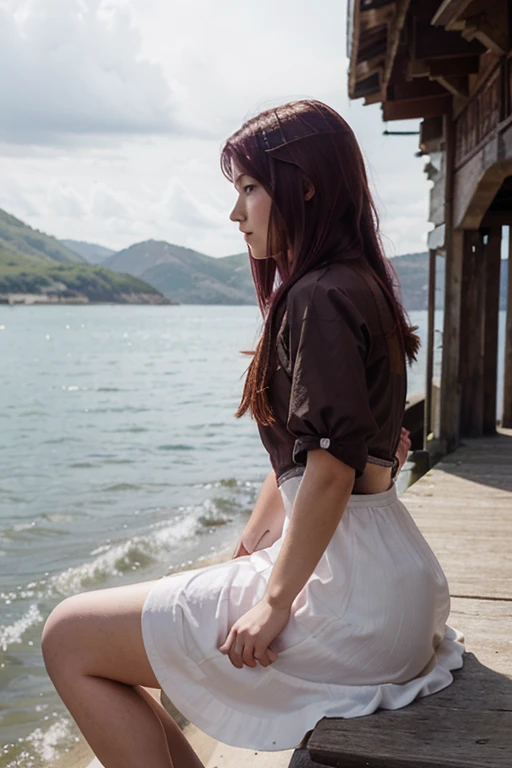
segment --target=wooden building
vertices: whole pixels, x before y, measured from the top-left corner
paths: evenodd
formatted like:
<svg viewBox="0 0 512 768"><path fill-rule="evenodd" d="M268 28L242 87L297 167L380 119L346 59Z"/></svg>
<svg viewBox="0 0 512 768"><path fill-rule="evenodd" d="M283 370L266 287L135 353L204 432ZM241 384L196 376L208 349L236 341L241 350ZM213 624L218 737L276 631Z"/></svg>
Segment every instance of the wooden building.
<svg viewBox="0 0 512 768"><path fill-rule="evenodd" d="M349 96L353 99L364 98L366 104L381 103L384 121L422 118L420 133L420 152L430 157L425 169L432 182L429 219L435 227L429 234L430 272L429 333L425 417L425 447L438 453L456 449L462 436L478 436L496 431L499 291L500 269L512 263L500 259L503 226L512 227L512 2L505 0L348 0ZM512 427L512 278L509 282L505 340L505 374L502 425ZM435 360L434 309L436 261L444 264L444 317L439 360ZM507 247L512 258L512 238Z"/></svg>

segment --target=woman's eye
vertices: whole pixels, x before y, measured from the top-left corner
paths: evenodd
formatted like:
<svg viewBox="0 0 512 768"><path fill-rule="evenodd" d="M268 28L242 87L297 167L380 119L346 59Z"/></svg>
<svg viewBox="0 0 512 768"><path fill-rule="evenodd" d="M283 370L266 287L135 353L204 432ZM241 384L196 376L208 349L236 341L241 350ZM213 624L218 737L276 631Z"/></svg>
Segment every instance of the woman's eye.
<svg viewBox="0 0 512 768"><path fill-rule="evenodd" d="M255 185L253 185L249 184L249 185L244 186L244 192L248 193L248 192L252 191L255 187Z"/></svg>

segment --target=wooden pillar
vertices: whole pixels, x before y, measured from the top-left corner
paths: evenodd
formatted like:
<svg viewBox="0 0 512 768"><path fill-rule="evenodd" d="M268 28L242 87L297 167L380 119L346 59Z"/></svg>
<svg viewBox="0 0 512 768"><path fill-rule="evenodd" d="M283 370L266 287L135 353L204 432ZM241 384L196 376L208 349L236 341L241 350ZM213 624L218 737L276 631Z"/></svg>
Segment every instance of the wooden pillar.
<svg viewBox="0 0 512 768"><path fill-rule="evenodd" d="M449 237L446 258L445 293L444 310L441 385L441 405L440 424L441 440L447 452L455 450L459 444L460 387L459 374L460 341L461 325L461 303L462 269L466 232L462 230L447 230Z"/></svg>
<svg viewBox="0 0 512 768"><path fill-rule="evenodd" d="M481 231L466 231L464 242L464 251L462 277L462 289L460 323L460 345L459 378L461 389L460 412L460 435L476 437L483 435L484 413L484 324L485 312L485 253Z"/></svg>
<svg viewBox="0 0 512 768"><path fill-rule="evenodd" d="M441 369L440 418L440 450L448 452L454 451L459 446L460 428L460 388L459 373L461 292L462 288L462 270L465 235L465 231L453 228L453 194L455 143L455 129L451 112L443 117L443 130L446 146L445 235L446 258L442 356Z"/></svg>
<svg viewBox="0 0 512 768"><path fill-rule="evenodd" d="M509 226L509 233L508 270L508 285L507 308L506 319L505 342L504 375L504 392L503 409L502 426L508 428L512 428L512 226Z"/></svg>
<svg viewBox="0 0 512 768"><path fill-rule="evenodd" d="M424 431L423 448L427 449L427 440L428 436L433 430L434 421L432 391L434 340L435 305L436 293L436 249L429 249L429 274L428 297L428 326L426 368L425 407L424 418Z"/></svg>
<svg viewBox="0 0 512 768"><path fill-rule="evenodd" d="M498 346L500 287L501 245L502 230L500 225L488 229L487 242L485 246L485 305L483 349L484 353L483 412L483 434L494 434L496 430L497 380Z"/></svg>

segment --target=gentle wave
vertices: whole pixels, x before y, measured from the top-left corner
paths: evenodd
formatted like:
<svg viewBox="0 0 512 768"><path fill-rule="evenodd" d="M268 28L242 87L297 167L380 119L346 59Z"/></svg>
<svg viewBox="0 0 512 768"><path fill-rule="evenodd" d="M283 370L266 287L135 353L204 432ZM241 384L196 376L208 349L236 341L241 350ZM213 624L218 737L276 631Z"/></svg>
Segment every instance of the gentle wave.
<svg viewBox="0 0 512 768"><path fill-rule="evenodd" d="M48 729L37 728L24 739L20 738L15 742L4 746L0 759L0 766L3 765L7 768L41 768L45 766L52 766L61 755L65 747L69 748L75 743L79 741L79 737L73 734L74 727L70 719L66 717L58 717L57 712L43 716L43 720L48 721L52 718L56 718ZM4 762L2 757L9 761Z"/></svg>
<svg viewBox="0 0 512 768"><path fill-rule="evenodd" d="M27 612L19 619L9 626L5 627L0 627L0 648L5 652L10 645L21 643L24 633L33 626L43 621L43 617L36 603L32 604Z"/></svg>
<svg viewBox="0 0 512 768"><path fill-rule="evenodd" d="M210 530L229 524L239 512L241 506L239 501L221 497L206 499L201 505L178 508L179 516L166 521L153 524L148 533L134 536L123 542L114 543L107 541L89 553L94 559L69 568L59 573L29 583L9 593L0 593L0 597L6 605L11 605L17 601L32 598L48 600L73 595L87 589L96 588L115 577L144 568L167 557L171 560L173 551L189 539L203 535ZM0 645L5 651L9 645L22 642L23 636L33 625L44 622L44 617L34 603L26 614L9 626L0 627ZM221 487L251 489L253 484L228 480L210 484L203 484L199 487ZM189 561L167 566L169 572L193 566L193 561Z"/></svg>

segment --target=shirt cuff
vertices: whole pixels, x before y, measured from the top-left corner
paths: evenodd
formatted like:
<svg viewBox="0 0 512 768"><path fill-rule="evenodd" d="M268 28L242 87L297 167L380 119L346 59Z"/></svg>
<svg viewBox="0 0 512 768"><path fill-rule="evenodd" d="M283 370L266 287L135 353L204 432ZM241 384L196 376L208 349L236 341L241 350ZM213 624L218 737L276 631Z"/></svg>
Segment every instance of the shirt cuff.
<svg viewBox="0 0 512 768"><path fill-rule="evenodd" d="M308 451L318 449L322 449L326 450L341 461L354 469L356 473L356 477L360 477L363 473L367 460L367 447L365 443L357 444L343 444L327 437L313 436L300 437L296 439L294 444L292 457L295 464L306 465Z"/></svg>

